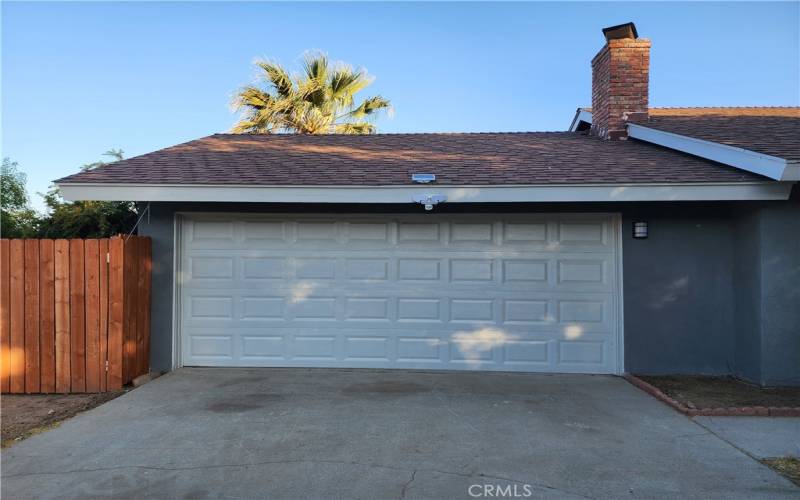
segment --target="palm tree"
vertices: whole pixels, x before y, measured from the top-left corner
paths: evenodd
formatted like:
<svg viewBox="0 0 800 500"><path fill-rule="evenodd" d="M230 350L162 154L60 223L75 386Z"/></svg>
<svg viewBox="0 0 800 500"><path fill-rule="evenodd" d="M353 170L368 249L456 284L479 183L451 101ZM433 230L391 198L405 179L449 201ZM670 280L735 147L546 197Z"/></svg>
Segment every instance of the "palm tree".
<svg viewBox="0 0 800 500"><path fill-rule="evenodd" d="M354 70L349 66L342 63L330 63L324 54L308 54L304 61L302 74L291 77L280 64L259 60L255 63L263 72L262 76L268 85L266 89L254 85L246 86L239 90L233 100L234 109L243 112L239 121L232 130L237 133L265 133L288 132L307 134L368 134L376 132L376 127L370 121L379 111L391 110L390 101L380 96L370 97L356 104L355 95L373 82L364 70Z"/></svg>

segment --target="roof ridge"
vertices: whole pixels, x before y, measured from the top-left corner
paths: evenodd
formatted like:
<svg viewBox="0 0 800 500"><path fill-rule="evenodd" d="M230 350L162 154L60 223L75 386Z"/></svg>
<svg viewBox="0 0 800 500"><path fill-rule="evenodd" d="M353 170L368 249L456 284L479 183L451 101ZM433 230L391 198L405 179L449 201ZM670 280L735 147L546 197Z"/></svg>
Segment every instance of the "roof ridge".
<svg viewBox="0 0 800 500"><path fill-rule="evenodd" d="M752 106L657 106L647 108L649 109L798 109L800 106L784 105L776 106L772 105L768 106Z"/></svg>
<svg viewBox="0 0 800 500"><path fill-rule="evenodd" d="M368 134L338 134L334 133L328 134L306 134L284 133L275 134L255 133L231 133L227 132L213 133L212 136L233 136L256 137L327 137L332 136L353 138L358 137L393 136L422 136L439 135L443 136L456 135L514 135L537 134L574 134L574 132L555 130L550 131L484 131L462 132L392 132Z"/></svg>

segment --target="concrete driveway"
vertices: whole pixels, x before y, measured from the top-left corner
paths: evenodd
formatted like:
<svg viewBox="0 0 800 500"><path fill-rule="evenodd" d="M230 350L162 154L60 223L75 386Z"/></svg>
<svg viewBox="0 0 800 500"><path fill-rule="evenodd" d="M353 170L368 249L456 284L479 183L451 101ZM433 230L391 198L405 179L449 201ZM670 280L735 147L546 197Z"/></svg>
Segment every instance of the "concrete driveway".
<svg viewBox="0 0 800 500"><path fill-rule="evenodd" d="M332 498L397 499L496 498L498 492L540 498L798 498L799 489L704 428L615 377L604 376L279 369L181 369L63 424L58 428L15 445L2 453L2 493L4 498L291 498Z"/></svg>

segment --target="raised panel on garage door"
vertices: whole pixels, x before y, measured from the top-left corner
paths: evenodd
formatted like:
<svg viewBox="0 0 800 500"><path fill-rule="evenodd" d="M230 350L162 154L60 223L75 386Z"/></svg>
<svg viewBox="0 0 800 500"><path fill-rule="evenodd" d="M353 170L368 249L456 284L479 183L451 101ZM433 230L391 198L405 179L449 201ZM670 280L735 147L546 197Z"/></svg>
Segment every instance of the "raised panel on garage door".
<svg viewBox="0 0 800 500"><path fill-rule="evenodd" d="M595 373L621 372L619 309L618 229L615 217L603 214L534 214L446 216L434 214L386 216L345 215L214 215L188 214L181 221L180 351L183 366L268 366L400 368Z"/></svg>

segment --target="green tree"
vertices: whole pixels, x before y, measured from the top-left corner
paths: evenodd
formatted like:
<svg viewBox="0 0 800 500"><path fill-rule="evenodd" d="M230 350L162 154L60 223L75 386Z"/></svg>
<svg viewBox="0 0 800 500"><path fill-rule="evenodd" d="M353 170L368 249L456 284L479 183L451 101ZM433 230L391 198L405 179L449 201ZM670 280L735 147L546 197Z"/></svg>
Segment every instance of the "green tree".
<svg viewBox="0 0 800 500"><path fill-rule="evenodd" d="M57 187L53 187L47 194L43 195L45 203L48 208L48 216L41 218L39 233L41 237L50 238L100 238L128 232L133 228L137 218L137 211L134 203L130 202L106 201L83 201L67 202L63 200ZM103 155L111 157L116 161L123 159L123 151L111 149ZM108 163L103 160L84 165L81 170L89 170L104 166Z"/></svg>
<svg viewBox="0 0 800 500"><path fill-rule="evenodd" d="M36 236L39 222L36 212L30 208L28 196L26 190L26 175L18 169L18 164L9 158L3 158L0 173L0 232L4 238L20 238Z"/></svg>
<svg viewBox="0 0 800 500"><path fill-rule="evenodd" d="M371 84L373 80L364 70L355 70L344 63L331 63L323 54L309 54L305 57L302 73L293 77L279 64L261 60L255 62L262 72L261 77L266 83L266 88L255 85L246 86L239 90L233 100L234 109L241 112L240 120L232 130L237 133L266 133L287 132L307 134L370 134L377 130L371 121L379 112L391 110L390 101L380 96L372 96L356 104L356 94Z"/></svg>

